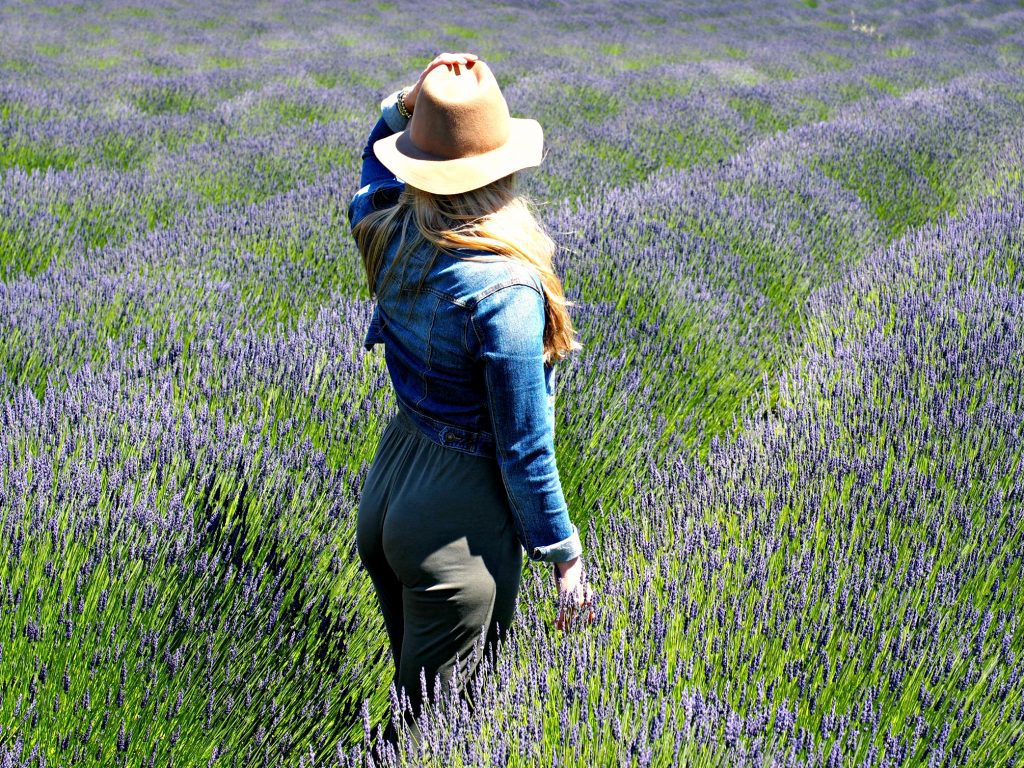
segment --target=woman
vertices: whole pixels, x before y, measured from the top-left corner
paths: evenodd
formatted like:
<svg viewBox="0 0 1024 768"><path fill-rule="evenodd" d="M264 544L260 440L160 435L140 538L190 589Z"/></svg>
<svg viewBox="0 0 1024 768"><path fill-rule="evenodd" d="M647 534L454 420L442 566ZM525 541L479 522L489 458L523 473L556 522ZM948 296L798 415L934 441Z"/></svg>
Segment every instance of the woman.
<svg viewBox="0 0 1024 768"><path fill-rule="evenodd" d="M555 626L563 630L585 605L588 621L593 621L593 592L585 580L579 531L569 518L554 457L553 364L577 348L561 283L551 268L554 244L538 225L525 198L516 195L516 171L541 164L543 136L537 121L513 118L489 67L474 54L441 53L424 69L415 85L387 96L363 154L361 186L350 204L349 217L376 303L364 347L382 343L399 410L384 431L363 488L358 514L357 547L380 602L395 664L395 685L408 694L414 715L422 709L421 673L430 699L453 680L463 683L478 665L471 652L480 638L492 653L512 621L522 574L524 547L531 560L552 562L560 608Z"/></svg>

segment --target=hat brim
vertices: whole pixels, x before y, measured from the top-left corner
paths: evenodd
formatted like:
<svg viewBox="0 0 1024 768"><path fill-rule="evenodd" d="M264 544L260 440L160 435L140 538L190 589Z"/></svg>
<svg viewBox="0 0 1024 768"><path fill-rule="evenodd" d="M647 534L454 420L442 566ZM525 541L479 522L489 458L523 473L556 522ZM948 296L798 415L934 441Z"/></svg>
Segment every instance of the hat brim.
<svg viewBox="0 0 1024 768"><path fill-rule="evenodd" d="M410 140L408 129L376 141L373 145L373 150L379 161L400 179L417 188L436 194L457 194L482 187L515 171L541 165L543 153L543 129L538 121L527 118L510 118L509 139L500 147L478 155L452 159L440 158L421 151Z"/></svg>

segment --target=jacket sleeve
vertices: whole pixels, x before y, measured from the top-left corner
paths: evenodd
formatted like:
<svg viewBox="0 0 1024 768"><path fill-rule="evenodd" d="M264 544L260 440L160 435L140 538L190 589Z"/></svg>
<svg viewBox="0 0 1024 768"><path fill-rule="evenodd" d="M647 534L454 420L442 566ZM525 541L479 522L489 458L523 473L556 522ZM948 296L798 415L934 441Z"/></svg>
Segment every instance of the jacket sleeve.
<svg viewBox="0 0 1024 768"><path fill-rule="evenodd" d="M553 429L547 392L543 357L544 297L535 287L518 283L497 289L478 302L470 318L478 343L500 468L514 514L519 536L531 560L563 563L581 554L582 548L577 527L570 520L556 464Z"/></svg>
<svg viewBox="0 0 1024 768"><path fill-rule="evenodd" d="M398 90L383 98L381 105L381 116L371 131L361 156L362 162L360 181L360 189L355 193L348 210L349 226L354 228L358 221L369 212L395 204L405 184L398 179L380 161L373 152L373 144L380 139L402 131L407 127L408 120L399 113L397 106Z"/></svg>

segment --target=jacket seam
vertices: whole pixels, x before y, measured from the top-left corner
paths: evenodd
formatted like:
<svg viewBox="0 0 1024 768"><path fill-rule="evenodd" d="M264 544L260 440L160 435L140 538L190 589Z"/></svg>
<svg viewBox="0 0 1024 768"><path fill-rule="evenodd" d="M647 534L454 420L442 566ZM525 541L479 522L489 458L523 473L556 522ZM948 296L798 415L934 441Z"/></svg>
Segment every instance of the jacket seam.
<svg viewBox="0 0 1024 768"><path fill-rule="evenodd" d="M446 300L455 305L465 308L469 308L469 302L458 298L450 294L428 286L413 288L409 288L403 285L402 292L409 293L428 293Z"/></svg>
<svg viewBox="0 0 1024 768"><path fill-rule="evenodd" d="M479 303L476 303L470 313L469 319L475 336L476 336L478 349L482 356L483 348L483 340L478 329L475 324L475 311ZM479 356L474 356L474 359L479 359Z"/></svg>
<svg viewBox="0 0 1024 768"><path fill-rule="evenodd" d="M527 281L518 276L514 276L491 285L476 296L474 306L501 290L518 285L522 285L530 288L536 292L544 299L544 295L532 281Z"/></svg>
<svg viewBox="0 0 1024 768"><path fill-rule="evenodd" d="M469 346L469 327L472 322L472 311L467 306L463 305L463 309L468 322L465 322L463 327L462 340L464 350L470 359L475 359L475 356Z"/></svg>
<svg viewBox="0 0 1024 768"><path fill-rule="evenodd" d="M417 375L423 385L423 394L415 405L419 405L428 397L428 378L423 374L432 372L431 355L432 350L431 345L431 340L433 329L437 316L437 309L440 304L440 299L439 297L431 313L431 319L427 330L425 343L426 351L426 355L424 359L425 370Z"/></svg>

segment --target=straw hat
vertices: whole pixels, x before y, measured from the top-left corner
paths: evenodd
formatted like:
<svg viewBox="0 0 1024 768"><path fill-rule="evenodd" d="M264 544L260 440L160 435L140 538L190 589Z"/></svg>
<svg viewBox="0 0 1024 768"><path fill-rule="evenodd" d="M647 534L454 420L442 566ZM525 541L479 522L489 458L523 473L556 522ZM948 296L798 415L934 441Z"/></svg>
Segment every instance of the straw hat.
<svg viewBox="0 0 1024 768"><path fill-rule="evenodd" d="M508 106L497 82L487 64L478 59L469 67L460 67L458 74L447 66L436 66L423 80L410 121L404 131L376 141L372 148L380 161L400 179L415 187L436 194L456 194L481 187L515 171L541 165L544 133L537 120L510 117Z"/></svg>

